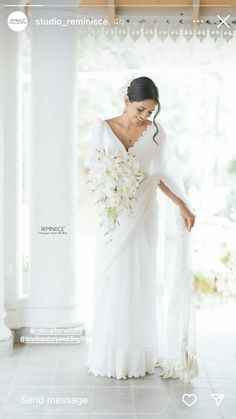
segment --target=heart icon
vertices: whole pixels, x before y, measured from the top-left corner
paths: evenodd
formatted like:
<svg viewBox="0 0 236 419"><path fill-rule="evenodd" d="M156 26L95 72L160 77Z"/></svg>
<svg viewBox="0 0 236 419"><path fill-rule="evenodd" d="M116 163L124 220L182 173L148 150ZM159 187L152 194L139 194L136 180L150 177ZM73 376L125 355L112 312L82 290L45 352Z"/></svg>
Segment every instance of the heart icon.
<svg viewBox="0 0 236 419"><path fill-rule="evenodd" d="M197 401L197 397L196 394L189 394L185 393L184 395L183 393L182 400L185 404L186 405L189 407L190 407Z"/></svg>

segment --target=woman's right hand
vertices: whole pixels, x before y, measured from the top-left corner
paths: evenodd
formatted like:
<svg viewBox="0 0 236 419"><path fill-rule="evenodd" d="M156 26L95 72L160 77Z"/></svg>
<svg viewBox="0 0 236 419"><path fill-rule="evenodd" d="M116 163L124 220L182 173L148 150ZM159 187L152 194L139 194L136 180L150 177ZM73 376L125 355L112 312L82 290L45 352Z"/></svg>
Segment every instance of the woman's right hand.
<svg viewBox="0 0 236 419"><path fill-rule="evenodd" d="M194 213L185 205L187 204L181 204L180 207L180 211L183 219L185 223L186 228L187 226L188 231L190 231L192 227L193 227L195 223L195 219L196 217Z"/></svg>

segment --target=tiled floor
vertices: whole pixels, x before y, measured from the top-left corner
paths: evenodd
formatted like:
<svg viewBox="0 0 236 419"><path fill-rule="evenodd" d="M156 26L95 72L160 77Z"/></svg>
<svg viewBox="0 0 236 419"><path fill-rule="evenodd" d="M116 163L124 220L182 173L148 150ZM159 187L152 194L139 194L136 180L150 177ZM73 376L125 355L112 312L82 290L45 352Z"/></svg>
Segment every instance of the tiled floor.
<svg viewBox="0 0 236 419"><path fill-rule="evenodd" d="M157 369L155 375L148 375L143 378L138 378L123 380L117 380L113 378L94 377L87 372L86 362L88 343L84 342L78 345L15 345L13 357L0 359L0 418L8 419L41 418L67 419L71 418L128 419L134 418L145 419L151 418L170 419L236 419L236 336L234 323L235 315L235 307L221 309L197 312L197 346L200 371L199 376L189 384L184 384L177 380L167 380L160 378ZM182 398L183 393L196 394L198 400L190 408L183 403ZM218 408L215 400L211 397L212 393L224 394L224 398ZM77 404L65 403L58 404L66 397L71 398L77 398ZM36 402L30 404L26 397L37 397ZM82 398L87 398L87 403L81 404ZM55 397L61 397L53 404Z"/></svg>

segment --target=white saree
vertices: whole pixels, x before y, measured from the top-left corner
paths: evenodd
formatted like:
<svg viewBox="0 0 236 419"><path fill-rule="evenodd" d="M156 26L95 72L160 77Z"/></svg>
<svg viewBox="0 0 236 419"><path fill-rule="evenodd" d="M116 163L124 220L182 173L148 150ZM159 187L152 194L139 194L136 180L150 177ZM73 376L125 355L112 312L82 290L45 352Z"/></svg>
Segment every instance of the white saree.
<svg viewBox="0 0 236 419"><path fill-rule="evenodd" d="M165 133L160 123L158 123L159 132L155 138L158 145L152 140L156 127L152 123L131 148L137 159L144 177L138 190L138 200L132 217L123 215L110 243L106 244L103 230L97 229L94 288L95 302L92 330L92 338L90 343L87 364L90 374L119 378L137 377L155 373L155 367L161 367L160 375L164 378L176 378L186 382L199 375L196 354L194 292L190 233L184 223L178 206L157 187L160 179L192 209L184 190L183 182L177 177L177 173L169 167L167 140ZM85 163L86 169L91 166L97 149L125 150L124 146L106 122L99 118L93 125L90 132L90 144Z"/></svg>

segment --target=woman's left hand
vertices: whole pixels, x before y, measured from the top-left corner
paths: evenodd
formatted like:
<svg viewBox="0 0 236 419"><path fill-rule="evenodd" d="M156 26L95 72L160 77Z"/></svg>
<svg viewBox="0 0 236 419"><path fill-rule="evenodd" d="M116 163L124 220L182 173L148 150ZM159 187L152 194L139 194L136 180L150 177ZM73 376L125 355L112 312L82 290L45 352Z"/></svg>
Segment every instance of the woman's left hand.
<svg viewBox="0 0 236 419"><path fill-rule="evenodd" d="M183 219L185 223L186 228L187 226L187 228L189 232L194 225L196 216L195 215L185 204L181 204L183 205L180 205L180 211Z"/></svg>

